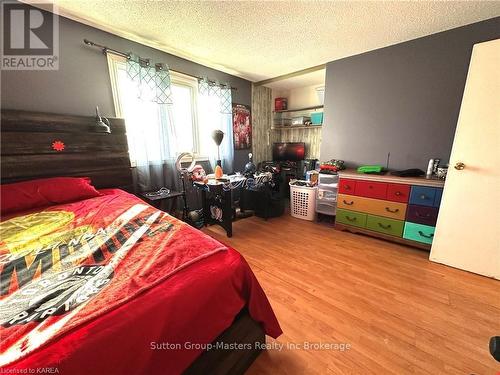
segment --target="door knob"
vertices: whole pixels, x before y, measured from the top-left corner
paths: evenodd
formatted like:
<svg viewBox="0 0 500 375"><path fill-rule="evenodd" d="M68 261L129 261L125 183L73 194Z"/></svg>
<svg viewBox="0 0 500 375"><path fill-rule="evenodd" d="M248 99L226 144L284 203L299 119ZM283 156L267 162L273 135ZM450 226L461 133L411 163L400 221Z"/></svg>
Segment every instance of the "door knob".
<svg viewBox="0 0 500 375"><path fill-rule="evenodd" d="M465 164L462 162L457 162L454 167L457 170L463 170L465 168Z"/></svg>

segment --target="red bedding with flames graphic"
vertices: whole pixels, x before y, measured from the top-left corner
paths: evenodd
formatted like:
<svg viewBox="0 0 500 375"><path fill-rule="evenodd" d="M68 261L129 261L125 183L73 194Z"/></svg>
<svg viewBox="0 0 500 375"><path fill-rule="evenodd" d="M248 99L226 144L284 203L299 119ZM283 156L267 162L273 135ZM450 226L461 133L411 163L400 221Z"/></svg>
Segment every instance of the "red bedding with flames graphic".
<svg viewBox="0 0 500 375"><path fill-rule="evenodd" d="M228 249L217 241L194 230L185 224L123 192L115 191L100 197L53 207L42 211L29 213L3 221L0 225L0 367L20 359L79 325L104 314L158 284L181 269L210 255Z"/></svg>

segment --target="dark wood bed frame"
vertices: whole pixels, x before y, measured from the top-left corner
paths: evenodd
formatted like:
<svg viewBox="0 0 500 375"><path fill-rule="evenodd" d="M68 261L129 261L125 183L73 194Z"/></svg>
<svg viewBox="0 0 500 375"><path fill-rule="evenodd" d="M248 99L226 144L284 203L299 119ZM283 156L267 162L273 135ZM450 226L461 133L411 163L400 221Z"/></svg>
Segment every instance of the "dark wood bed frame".
<svg viewBox="0 0 500 375"><path fill-rule="evenodd" d="M1 109L1 172L0 179L2 184L39 178L62 176L82 176L90 177L94 186L98 188L109 188L116 187L131 191L133 184L124 120L119 118L108 118L111 126L111 134L93 132L91 128L95 123L95 116L80 116ZM214 342L233 344L251 344L252 349L244 350L213 350L202 353L184 373L188 374L226 374L236 375L244 373L261 351L254 343L265 343L265 335L262 327L249 316L245 308L236 316L232 325L222 333ZM53 143L58 141L64 143L64 150L58 151L53 148Z"/></svg>

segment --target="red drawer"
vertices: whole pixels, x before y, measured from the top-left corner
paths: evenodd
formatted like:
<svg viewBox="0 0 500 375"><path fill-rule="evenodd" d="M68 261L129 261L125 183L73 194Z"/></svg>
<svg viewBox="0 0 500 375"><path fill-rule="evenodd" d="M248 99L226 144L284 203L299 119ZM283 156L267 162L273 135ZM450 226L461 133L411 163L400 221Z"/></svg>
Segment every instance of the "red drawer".
<svg viewBox="0 0 500 375"><path fill-rule="evenodd" d="M353 180L341 178L339 182L339 187L338 189L339 193L343 194L347 194L354 195L356 183L356 180Z"/></svg>
<svg viewBox="0 0 500 375"><path fill-rule="evenodd" d="M410 193L410 185L398 184L389 183L387 189L387 197L386 199L391 201L404 203L408 202Z"/></svg>
<svg viewBox="0 0 500 375"><path fill-rule="evenodd" d="M356 183L354 195L378 199L386 199L387 191L387 183L378 182L364 181L357 181Z"/></svg>

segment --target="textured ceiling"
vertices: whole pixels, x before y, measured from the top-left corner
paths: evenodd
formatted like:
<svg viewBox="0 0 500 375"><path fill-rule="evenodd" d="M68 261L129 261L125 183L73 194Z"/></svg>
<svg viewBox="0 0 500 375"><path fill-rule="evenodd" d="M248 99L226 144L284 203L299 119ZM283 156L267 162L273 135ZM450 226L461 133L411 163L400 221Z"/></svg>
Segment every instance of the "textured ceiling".
<svg viewBox="0 0 500 375"><path fill-rule="evenodd" d="M60 14L125 37L226 72L257 81L318 65L337 59L468 24L500 15L500 1L494 1L393 1L255 1L192 1L172 2L168 1L98 0L56 0Z"/></svg>

